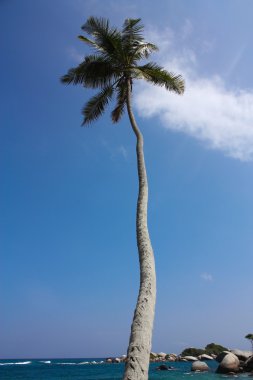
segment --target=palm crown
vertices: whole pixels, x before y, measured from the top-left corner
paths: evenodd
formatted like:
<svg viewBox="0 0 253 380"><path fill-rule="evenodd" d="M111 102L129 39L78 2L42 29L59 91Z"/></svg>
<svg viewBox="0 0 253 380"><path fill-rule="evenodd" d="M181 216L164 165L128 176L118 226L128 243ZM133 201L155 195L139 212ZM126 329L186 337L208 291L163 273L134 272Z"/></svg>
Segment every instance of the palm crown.
<svg viewBox="0 0 253 380"><path fill-rule="evenodd" d="M91 39L85 36L79 36L79 39L93 48L94 54L86 56L83 62L78 66L69 70L68 73L61 78L62 83L69 84L80 84L87 88L100 89L99 93L92 97L85 105L82 111L84 116L83 125L91 122L102 115L110 100L116 95L116 105L111 114L112 121L115 123L119 121L124 112L127 103L128 89L127 83L131 82L131 87L134 80L143 79L149 82L163 87L178 94L184 93L184 81L181 76L170 73L155 63L151 62L142 65L144 59L147 59L152 52L158 50L157 46L144 40L143 33L143 25L140 24L141 19L126 19L121 30L111 27L108 20L101 18L90 17L82 27L82 31L91 36Z"/></svg>

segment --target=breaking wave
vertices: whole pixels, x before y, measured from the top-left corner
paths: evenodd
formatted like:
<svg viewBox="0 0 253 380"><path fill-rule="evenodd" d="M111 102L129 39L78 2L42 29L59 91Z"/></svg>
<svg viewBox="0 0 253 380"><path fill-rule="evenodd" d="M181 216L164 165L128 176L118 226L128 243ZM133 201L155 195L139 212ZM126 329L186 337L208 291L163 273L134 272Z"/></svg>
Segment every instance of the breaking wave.
<svg viewBox="0 0 253 380"><path fill-rule="evenodd" d="M24 365L31 364L31 361L27 361L23 362L12 362L0 363L0 365L3 365L1 366L6 365Z"/></svg>

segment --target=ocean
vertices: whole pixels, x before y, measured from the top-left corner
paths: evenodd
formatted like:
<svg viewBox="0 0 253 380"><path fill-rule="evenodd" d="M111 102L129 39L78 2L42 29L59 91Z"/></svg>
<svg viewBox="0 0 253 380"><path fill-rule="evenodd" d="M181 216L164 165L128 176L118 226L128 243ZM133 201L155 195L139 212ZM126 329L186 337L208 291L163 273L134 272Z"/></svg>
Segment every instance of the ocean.
<svg viewBox="0 0 253 380"><path fill-rule="evenodd" d="M24 359L0 360L0 379L3 380L121 380L124 367L122 363L117 364L101 363L105 359L90 359ZM174 380L185 380L194 377L198 380L218 380L228 376L214 374L217 364L214 360L213 362L206 362L212 371L205 373L193 373L190 371L191 367L191 363L187 362L153 363L150 364L149 380L167 379ZM175 368L169 371L157 371L155 368L161 364L166 364ZM249 375L243 374L237 377L243 378Z"/></svg>

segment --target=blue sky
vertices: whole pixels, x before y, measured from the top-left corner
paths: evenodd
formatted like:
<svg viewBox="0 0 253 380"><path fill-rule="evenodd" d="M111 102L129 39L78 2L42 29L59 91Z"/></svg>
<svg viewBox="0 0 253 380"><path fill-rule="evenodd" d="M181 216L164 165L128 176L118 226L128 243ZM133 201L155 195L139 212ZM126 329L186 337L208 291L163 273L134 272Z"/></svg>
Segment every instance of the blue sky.
<svg viewBox="0 0 253 380"><path fill-rule="evenodd" d="M151 58L173 72L181 73L186 81L186 94L181 97L137 83L134 89L134 110L145 139L145 150L149 179L149 227L156 258L158 294L152 350L179 353L187 346L202 347L213 341L231 347L250 348L243 336L252 331L253 310L252 296L253 198L253 132L252 21L253 1L188 0L160 1L158 6L152 1L45 0L1 1L0 5L1 59L0 153L1 177L0 199L1 249L0 289L1 295L1 358L42 357L100 357L125 353L138 289L138 261L135 238L135 210L137 190L135 140L126 116L120 125L111 125L108 113L90 128L81 128L81 107L93 92L76 87L64 87L58 80L69 68L77 65L89 50L76 38L81 32L80 27L90 15L108 17L114 25L121 26L125 18L141 17L145 27L147 39L158 44L160 51Z"/></svg>

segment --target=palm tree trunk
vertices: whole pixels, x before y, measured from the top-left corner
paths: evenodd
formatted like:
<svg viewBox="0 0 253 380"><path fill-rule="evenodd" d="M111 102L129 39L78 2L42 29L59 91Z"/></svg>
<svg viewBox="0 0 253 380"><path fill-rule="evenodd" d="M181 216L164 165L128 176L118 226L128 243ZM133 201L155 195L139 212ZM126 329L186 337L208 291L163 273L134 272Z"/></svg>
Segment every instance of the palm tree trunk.
<svg viewBox="0 0 253 380"><path fill-rule="evenodd" d="M139 186L136 221L137 244L138 248L140 268L140 285L137 303L131 328L131 332L123 380L147 380L148 376L149 360L150 356L154 316L156 295L156 284L155 265L153 251L150 240L147 223L148 186L145 164L143 149L143 136L138 128L132 111L131 102L131 83L129 78L128 84L127 106L128 114L132 128L136 136L137 142L136 148Z"/></svg>

